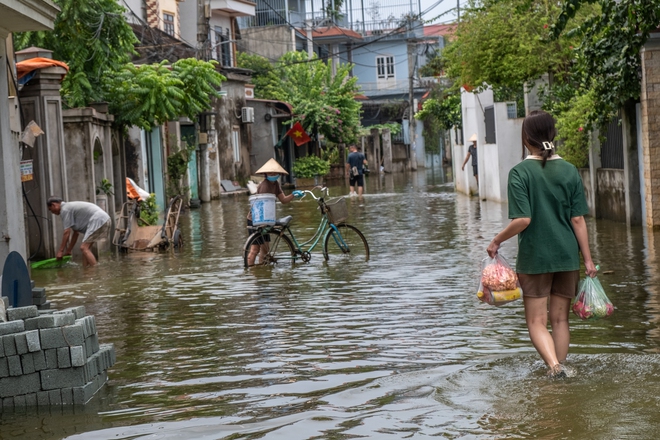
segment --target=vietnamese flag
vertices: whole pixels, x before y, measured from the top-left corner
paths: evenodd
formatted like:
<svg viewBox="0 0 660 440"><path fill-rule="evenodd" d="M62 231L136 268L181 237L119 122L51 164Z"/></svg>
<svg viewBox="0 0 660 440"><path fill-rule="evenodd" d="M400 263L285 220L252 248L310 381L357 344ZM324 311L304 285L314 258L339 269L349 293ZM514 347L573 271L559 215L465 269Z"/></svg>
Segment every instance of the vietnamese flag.
<svg viewBox="0 0 660 440"><path fill-rule="evenodd" d="M286 132L286 135L292 137L296 145L299 146L306 143L311 141L311 139L305 131L300 122L296 122L289 131Z"/></svg>

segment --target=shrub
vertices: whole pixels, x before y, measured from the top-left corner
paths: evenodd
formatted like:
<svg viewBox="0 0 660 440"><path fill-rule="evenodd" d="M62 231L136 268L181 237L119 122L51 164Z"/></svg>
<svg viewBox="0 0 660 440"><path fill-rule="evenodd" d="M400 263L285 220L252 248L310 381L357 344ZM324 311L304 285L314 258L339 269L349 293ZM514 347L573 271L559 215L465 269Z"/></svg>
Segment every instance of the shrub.
<svg viewBox="0 0 660 440"><path fill-rule="evenodd" d="M330 162L313 155L307 156L296 159L292 168L294 175L299 178L311 178L317 176L323 176L329 173L330 169Z"/></svg>

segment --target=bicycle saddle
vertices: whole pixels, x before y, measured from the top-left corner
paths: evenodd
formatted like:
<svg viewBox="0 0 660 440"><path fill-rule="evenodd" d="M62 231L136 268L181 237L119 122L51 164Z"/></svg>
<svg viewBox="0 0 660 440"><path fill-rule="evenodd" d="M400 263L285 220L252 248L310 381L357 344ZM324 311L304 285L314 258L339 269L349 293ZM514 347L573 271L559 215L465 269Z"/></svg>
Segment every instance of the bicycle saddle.
<svg viewBox="0 0 660 440"><path fill-rule="evenodd" d="M292 220L292 216L290 215L276 220L276 226L281 226L286 227Z"/></svg>

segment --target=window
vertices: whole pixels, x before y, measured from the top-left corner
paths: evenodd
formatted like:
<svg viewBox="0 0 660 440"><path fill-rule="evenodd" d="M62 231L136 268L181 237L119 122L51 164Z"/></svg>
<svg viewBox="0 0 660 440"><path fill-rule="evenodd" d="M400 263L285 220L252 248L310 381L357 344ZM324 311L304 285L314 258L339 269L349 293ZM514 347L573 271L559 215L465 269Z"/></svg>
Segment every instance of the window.
<svg viewBox="0 0 660 440"><path fill-rule="evenodd" d="M384 80L394 78L394 56L378 56L376 59L377 72L377 76L379 80Z"/></svg>
<svg viewBox="0 0 660 440"><path fill-rule="evenodd" d="M163 15L164 28L164 32L172 36L174 36L175 32L174 19L174 15L166 12L164 12Z"/></svg>
<svg viewBox="0 0 660 440"><path fill-rule="evenodd" d="M485 144L496 144L496 138L495 117L494 106L489 106L484 108L485 124L486 133Z"/></svg>
<svg viewBox="0 0 660 440"><path fill-rule="evenodd" d="M216 48L215 59L219 61L222 66L233 67L232 62L232 56L231 45L229 35L229 30L227 27L225 35L223 34L222 27L215 27L215 46Z"/></svg>
<svg viewBox="0 0 660 440"><path fill-rule="evenodd" d="M506 104L507 112L507 118L510 119L516 119L517 117L517 105L514 101L513 103L508 103Z"/></svg>
<svg viewBox="0 0 660 440"><path fill-rule="evenodd" d="M234 157L234 162L238 163L239 162L241 161L240 134L240 128L237 126L233 126L232 133L232 142Z"/></svg>

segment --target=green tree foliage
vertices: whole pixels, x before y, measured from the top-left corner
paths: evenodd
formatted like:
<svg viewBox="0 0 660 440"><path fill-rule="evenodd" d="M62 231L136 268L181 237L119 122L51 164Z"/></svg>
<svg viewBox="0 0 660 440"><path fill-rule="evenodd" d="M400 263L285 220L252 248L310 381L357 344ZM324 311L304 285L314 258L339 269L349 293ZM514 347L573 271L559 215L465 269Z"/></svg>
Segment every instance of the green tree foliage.
<svg viewBox="0 0 660 440"><path fill-rule="evenodd" d="M444 74L445 66L445 60L439 50L434 50L428 55L426 64L425 64L419 68L419 75L422 77L435 77L440 76Z"/></svg>
<svg viewBox="0 0 660 440"><path fill-rule="evenodd" d="M431 126L444 130L448 130L455 126L462 127L461 100L460 92L456 90L449 91L439 90L435 90L431 97L423 102L422 110L415 115L415 119L431 122Z"/></svg>
<svg viewBox="0 0 660 440"><path fill-rule="evenodd" d="M61 94L67 107L82 107L96 101L102 101L106 98L103 93L102 81L106 72L120 69L122 65L129 61L134 51L134 43L138 42L124 16L125 10L116 0L53 0L61 9L55 20L53 31L36 31L15 34L14 38L16 50L34 46L52 50L54 58L67 63L70 70L63 80Z"/></svg>
<svg viewBox="0 0 660 440"><path fill-rule="evenodd" d="M157 64L137 66L129 63L117 72L108 72L105 85L107 94L113 98L110 102L110 112L115 115L115 123L122 127L137 126L148 131L155 125L159 125L184 115L194 119L198 113L210 107L212 98L220 96L216 89L226 78L215 70L216 61L207 62L194 59L183 59L176 62L170 67L167 60Z"/></svg>
<svg viewBox="0 0 660 440"><path fill-rule="evenodd" d="M266 73L266 78L256 78L254 83L265 84L264 88L255 87L255 94L261 97L283 101L292 105L296 116L294 122L299 120L308 133L318 132L334 143L353 143L357 137L360 124L361 104L354 99L358 91L357 78L350 76L351 65L345 64L339 66L335 75L332 75L332 66L316 58L309 60L306 52L289 52L281 57L271 70L264 67L261 71ZM254 65L263 66L253 60ZM241 65L247 67L247 63Z"/></svg>
<svg viewBox="0 0 660 440"><path fill-rule="evenodd" d="M556 39L576 35L580 37L580 43L575 47L574 83L579 85L582 94L590 93L595 108L590 114L589 123L594 123L598 126L604 126L627 100L638 100L640 95L640 71L641 67L640 50L647 40L651 31L657 28L660 21L660 0L565 0L560 14L553 29L553 35ZM570 29L570 20L580 16L585 15L586 19L581 21L577 29ZM592 4L599 6L594 9Z"/></svg>
<svg viewBox="0 0 660 440"><path fill-rule="evenodd" d="M468 86L479 91L488 86L518 88L528 80L535 79L545 73L550 72L557 74L566 71L571 60L570 41L566 38L551 40L553 18L559 14L559 3L551 0L471 0L462 17L453 43L442 52L447 68L447 75L462 85Z"/></svg>
<svg viewBox="0 0 660 440"><path fill-rule="evenodd" d="M242 52L237 53L237 67L246 68L253 71L252 81L255 86L254 92L256 97L260 99L272 99L274 91L278 89L280 81L270 73L275 69L269 60L262 56L254 54L255 55Z"/></svg>

